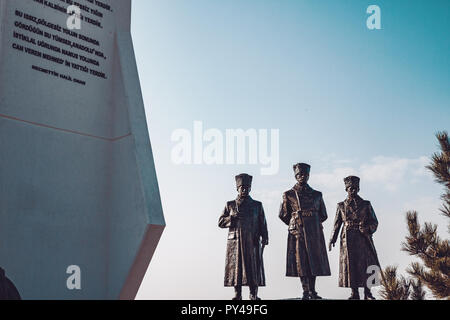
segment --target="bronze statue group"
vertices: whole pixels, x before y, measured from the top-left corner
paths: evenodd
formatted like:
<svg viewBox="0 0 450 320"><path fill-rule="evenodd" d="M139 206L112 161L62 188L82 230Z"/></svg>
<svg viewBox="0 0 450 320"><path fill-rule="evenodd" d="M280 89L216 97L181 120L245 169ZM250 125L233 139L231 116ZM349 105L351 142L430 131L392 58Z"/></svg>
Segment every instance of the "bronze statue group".
<svg viewBox="0 0 450 320"><path fill-rule="evenodd" d="M322 299L315 290L316 276L331 276L322 223L328 218L321 191L313 190L308 184L311 165L299 163L293 166L297 182L294 187L283 194L279 217L288 227L286 267L286 276L300 278L303 291L303 300L311 300ZM265 286L265 278L263 260L263 251L268 242L267 225L262 203L251 198L249 194L251 190L252 178L249 174L241 174L235 177L238 195L236 200L228 201L219 220L219 227L229 229L228 234L224 283L225 287L234 287L235 293L233 300L242 300L242 286L249 286L251 300L259 300L258 287ZM344 179L347 198L338 204L332 233L329 244L329 251L335 246L340 230L339 286L351 288L352 292L349 299L360 300L358 288L364 288L364 300L374 300L368 283L370 266L380 267L371 235L376 231L378 223L375 213L369 201L364 200L358 195L360 179L353 175Z"/></svg>

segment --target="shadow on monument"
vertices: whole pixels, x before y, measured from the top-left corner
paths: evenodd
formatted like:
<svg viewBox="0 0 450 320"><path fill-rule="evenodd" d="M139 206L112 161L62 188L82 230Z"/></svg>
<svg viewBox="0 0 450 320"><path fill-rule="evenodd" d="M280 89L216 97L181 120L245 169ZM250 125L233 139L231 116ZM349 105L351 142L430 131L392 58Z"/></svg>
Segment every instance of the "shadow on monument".
<svg viewBox="0 0 450 320"><path fill-rule="evenodd" d="M21 300L21 297L17 289L11 280L7 278L5 274L5 270L0 267L0 300Z"/></svg>

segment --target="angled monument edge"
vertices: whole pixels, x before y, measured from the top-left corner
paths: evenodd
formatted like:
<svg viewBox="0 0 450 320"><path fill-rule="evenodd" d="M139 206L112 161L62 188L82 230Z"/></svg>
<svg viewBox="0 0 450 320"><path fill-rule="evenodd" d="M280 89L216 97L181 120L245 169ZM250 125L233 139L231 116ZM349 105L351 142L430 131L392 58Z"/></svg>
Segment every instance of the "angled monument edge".
<svg viewBox="0 0 450 320"><path fill-rule="evenodd" d="M134 300L142 282L156 249L165 227L160 225L148 225L145 232L145 235L135 259L120 293L119 300Z"/></svg>
<svg viewBox="0 0 450 320"><path fill-rule="evenodd" d="M133 47L131 35L129 32L117 32L117 43L125 93L129 117L129 125L134 139L135 147L135 155L142 187L146 204L149 224L165 225L165 221L162 208L160 194L154 160L150 140L145 111Z"/></svg>

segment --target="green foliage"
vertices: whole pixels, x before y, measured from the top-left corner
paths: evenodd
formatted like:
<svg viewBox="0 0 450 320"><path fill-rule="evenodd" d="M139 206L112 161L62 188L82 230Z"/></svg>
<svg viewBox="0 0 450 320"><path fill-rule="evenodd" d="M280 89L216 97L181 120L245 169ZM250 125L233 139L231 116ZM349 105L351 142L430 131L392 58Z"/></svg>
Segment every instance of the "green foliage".
<svg viewBox="0 0 450 320"><path fill-rule="evenodd" d="M444 202L441 211L444 216L450 218L450 143L448 133L444 131L436 134L437 139L438 139L441 151L440 153L436 153L432 156L432 160L431 164L426 167L432 171L435 177L435 181L445 186L445 192L442 197ZM450 233L450 222L449 224L448 229Z"/></svg>
<svg viewBox="0 0 450 320"><path fill-rule="evenodd" d="M382 287L380 293L381 297L385 300L408 300L410 293L410 282L402 276L397 276L397 267L393 266L387 266L383 272L382 281Z"/></svg>
<svg viewBox="0 0 450 320"><path fill-rule="evenodd" d="M410 296L411 300L425 300L425 291L423 290L423 286L421 281L419 280L413 281L415 280L410 280L411 287L411 291Z"/></svg>
<svg viewBox="0 0 450 320"><path fill-rule="evenodd" d="M407 279L403 276L397 274L397 267L392 266L388 266L382 273L382 287L380 293L381 297L385 300L425 300L426 293L423 289L423 285L421 281L412 279Z"/></svg>
<svg viewBox="0 0 450 320"><path fill-rule="evenodd" d="M412 276L412 280L407 280L402 276L398 277L396 267L387 267L383 273L382 290L382 298L389 300L404 300L409 298L415 300L422 300L426 297L423 289L423 285L427 287L436 298L443 299L450 299L450 244L449 240L444 240L439 237L437 233L437 226L427 222L421 227L418 219L418 215L416 211L408 211L406 215L408 234L402 246L402 250L418 258L420 262L411 263L407 270L408 274ZM445 190L442 198L444 202L441 211L444 216L450 218L450 142L447 132L440 132L436 134L439 143L441 151L432 155L431 162L427 167L434 175L436 181L444 186ZM450 222L448 228L450 233Z"/></svg>

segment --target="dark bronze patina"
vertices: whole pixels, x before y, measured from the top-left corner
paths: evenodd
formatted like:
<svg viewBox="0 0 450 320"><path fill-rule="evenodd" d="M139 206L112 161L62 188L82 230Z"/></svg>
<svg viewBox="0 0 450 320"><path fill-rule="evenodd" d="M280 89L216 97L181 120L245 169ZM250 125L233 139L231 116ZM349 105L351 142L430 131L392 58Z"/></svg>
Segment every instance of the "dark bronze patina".
<svg viewBox="0 0 450 320"><path fill-rule="evenodd" d="M344 179L346 190L348 194L346 201L338 203L334 226L330 241L329 248L330 252L334 246L341 228L343 225L340 240L339 281L339 286L352 288L352 293L349 299L360 299L358 288L364 287L364 299L369 300L374 299L368 286L367 281L371 273L368 273L368 266L376 266L380 267L372 236L377 229L378 223L375 213L369 201L364 200L358 195L360 179L355 176L349 176Z"/></svg>
<svg viewBox="0 0 450 320"><path fill-rule="evenodd" d="M315 289L316 276L327 276L331 275L324 237L322 224L327 218L327 213L321 192L313 190L308 184L310 169L308 164L300 163L293 166L297 183L294 187L283 194L283 198L279 214L280 219L288 226L287 261L287 267L286 276L291 277L300 277L303 290L303 300L316 299L321 299Z"/></svg>
<svg viewBox="0 0 450 320"><path fill-rule="evenodd" d="M250 286L250 300L259 300L257 294L259 286L265 286L265 276L263 262L263 251L265 246L268 245L268 236L267 225L263 208L262 203L252 199L249 195L251 189L252 177L247 174L241 174L236 177L236 183L238 194L237 200L228 201L219 220L219 228L229 228L227 244L225 273L224 284L227 287L233 286L235 289L235 296L233 300L242 300L242 286Z"/></svg>

